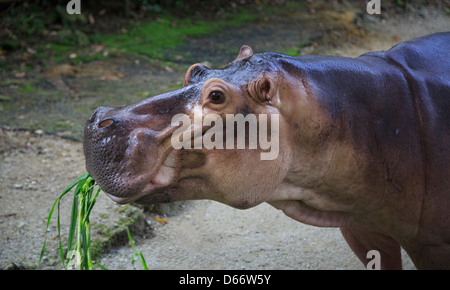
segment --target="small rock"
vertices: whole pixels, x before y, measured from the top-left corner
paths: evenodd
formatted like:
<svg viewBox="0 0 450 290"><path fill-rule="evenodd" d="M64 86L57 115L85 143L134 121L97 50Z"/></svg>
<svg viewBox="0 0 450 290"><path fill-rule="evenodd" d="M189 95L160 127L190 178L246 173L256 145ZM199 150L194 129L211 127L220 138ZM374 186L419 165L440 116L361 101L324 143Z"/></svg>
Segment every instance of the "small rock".
<svg viewBox="0 0 450 290"><path fill-rule="evenodd" d="M27 142L25 146L25 147L27 151L31 151L33 149L33 145L31 143Z"/></svg>

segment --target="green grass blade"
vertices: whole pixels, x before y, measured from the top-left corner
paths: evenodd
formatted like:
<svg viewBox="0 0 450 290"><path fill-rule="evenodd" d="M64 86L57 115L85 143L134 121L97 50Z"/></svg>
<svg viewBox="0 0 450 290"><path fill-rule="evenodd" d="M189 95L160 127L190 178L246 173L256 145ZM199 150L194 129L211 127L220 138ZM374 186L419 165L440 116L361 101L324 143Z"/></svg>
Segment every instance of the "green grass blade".
<svg viewBox="0 0 450 290"><path fill-rule="evenodd" d="M81 237L83 252L82 258L81 269L88 269L88 265L87 267L88 261L88 247L89 247L87 239L86 228L84 224L81 224L81 234L80 232Z"/></svg>
<svg viewBox="0 0 450 290"><path fill-rule="evenodd" d="M47 234L49 230L49 226L53 212L58 202L59 198L57 198L54 203L49 214L47 221L46 228L44 236L44 242L43 247L41 251L40 257L38 265L39 268L41 268L41 264L46 247Z"/></svg>
<svg viewBox="0 0 450 290"><path fill-rule="evenodd" d="M58 236L60 255L62 264L65 269L67 269L67 263L65 263L63 248L62 243L61 234L61 230L60 213L60 203L61 199L59 199L58 204L57 224L58 232Z"/></svg>
<svg viewBox="0 0 450 290"><path fill-rule="evenodd" d="M40 268L44 253L45 253L46 247L47 234L49 230L49 227L51 219L55 208L57 204L58 206L58 218L59 216L59 205L61 198L83 179L88 178L86 177L90 175L86 173L77 179L63 191L63 192L55 201L52 207L48 216L45 233L44 237L44 241L43 248L42 248L38 265L39 269ZM60 230L59 232L59 237L60 235Z"/></svg>
<svg viewBox="0 0 450 290"><path fill-rule="evenodd" d="M99 188L93 198L92 198L90 203L87 209L83 223L84 223L90 220L89 219L90 213L94 206L96 202L96 198L97 198L101 190L100 188Z"/></svg>
<svg viewBox="0 0 450 290"><path fill-rule="evenodd" d="M71 251L73 246L74 237L75 237L77 221L78 211L78 199L79 197L74 195L72 206L71 217L69 229L68 242L66 252L67 253ZM70 261L70 257L66 257L66 261L67 263L69 259Z"/></svg>
<svg viewBox="0 0 450 290"><path fill-rule="evenodd" d="M128 226L126 228L128 237L133 250L135 254L134 256L138 257L144 269L144 270L148 270L148 268L146 262L142 253L143 252L138 251L135 245L135 243L132 237L131 236Z"/></svg>
<svg viewBox="0 0 450 290"><path fill-rule="evenodd" d="M109 270L108 269L99 263L95 261L93 261L93 264L98 265L101 269L105 270Z"/></svg>

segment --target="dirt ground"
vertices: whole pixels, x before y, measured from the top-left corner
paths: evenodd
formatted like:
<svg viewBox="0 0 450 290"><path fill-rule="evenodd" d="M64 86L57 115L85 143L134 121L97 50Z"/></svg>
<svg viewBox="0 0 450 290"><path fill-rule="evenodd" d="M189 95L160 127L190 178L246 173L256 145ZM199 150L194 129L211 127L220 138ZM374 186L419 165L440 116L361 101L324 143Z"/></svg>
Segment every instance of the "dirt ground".
<svg viewBox="0 0 450 290"><path fill-rule="evenodd" d="M280 212L266 204L244 211L234 209L212 201L194 201L158 206L150 211L131 205L119 206L102 194L92 213L92 222L94 230L94 238L103 239L104 250L97 260L108 269L142 269L139 263L131 263L132 249L123 237L105 237L105 228L121 228L118 222L133 216L133 233L138 247L143 253L151 269L363 269L362 265L347 246L338 229L318 228L301 224L285 216ZM44 239L44 231L48 213L55 199L72 181L85 172L82 143L39 131L22 130L8 124L0 128L0 269L36 268ZM312 44L303 48L301 54L321 52L343 56L357 56L368 51L389 49L395 43L434 32L450 30L450 19L446 13L436 8L429 8L422 11L387 17L377 16L364 16L360 24L368 34L356 37L364 40L339 42L331 34L329 42L336 42L328 46L324 43ZM47 251L43 263L43 269L61 269L56 234L56 217L54 217L48 235ZM111 69L106 78L126 78L131 84L147 76L143 74L127 78L125 69ZM71 200L70 196L61 203L63 236L67 232ZM159 74L167 78L178 78L173 83L182 81L183 73L168 68ZM205 43L218 41L212 36L190 41L186 45L205 47ZM273 39L269 33L262 44L256 43L256 52L263 52ZM67 90L67 82L58 83L58 77L49 77L48 81ZM404 254L404 269L415 269L410 260ZM99 74L89 73L86 78L105 76L104 70ZM247 38L250 33L247 27L242 29L242 38ZM328 20L337 17L335 12L329 11ZM124 84L110 83L114 90ZM231 32L223 32L239 35L238 28ZM29 118L24 110L22 120ZM75 78L74 82L82 82L83 78ZM152 71L152 75L157 79L158 72ZM82 87L77 93L84 93ZM56 104L53 110L60 108Z"/></svg>

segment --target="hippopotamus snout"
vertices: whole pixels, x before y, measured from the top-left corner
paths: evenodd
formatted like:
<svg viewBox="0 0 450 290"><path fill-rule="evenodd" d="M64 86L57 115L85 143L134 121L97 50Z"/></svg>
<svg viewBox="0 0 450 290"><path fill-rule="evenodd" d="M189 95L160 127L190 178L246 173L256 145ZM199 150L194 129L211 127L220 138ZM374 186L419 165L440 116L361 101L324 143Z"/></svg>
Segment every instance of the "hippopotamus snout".
<svg viewBox="0 0 450 290"><path fill-rule="evenodd" d="M84 151L86 158L86 166L87 170L107 193L112 193L116 196L129 196L129 187L119 185L121 184L125 185L126 175L123 175L123 170L127 162L126 153L127 145L129 138L129 131L117 112L118 109L107 107L98 107L88 120L84 132Z"/></svg>
<svg viewBox="0 0 450 290"><path fill-rule="evenodd" d="M172 98L163 97L148 99L126 107L115 108L111 107L100 107L95 110L87 122L84 133L84 151L86 158L86 168L104 191L114 200L121 203L130 202L140 198L145 193L167 185L175 177L174 158L170 153L172 148L166 144L171 141L166 132L171 130L170 121L173 114L180 110L161 110L162 107L168 107L167 100ZM174 108L173 103L170 108Z"/></svg>

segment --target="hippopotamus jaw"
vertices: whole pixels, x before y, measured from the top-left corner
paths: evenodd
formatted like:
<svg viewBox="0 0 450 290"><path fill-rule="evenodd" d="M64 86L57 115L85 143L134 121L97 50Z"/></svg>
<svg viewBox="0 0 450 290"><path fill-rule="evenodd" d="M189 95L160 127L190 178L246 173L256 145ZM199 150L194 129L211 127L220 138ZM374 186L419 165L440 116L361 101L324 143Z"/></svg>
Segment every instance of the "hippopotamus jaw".
<svg viewBox="0 0 450 290"><path fill-rule="evenodd" d="M161 189L168 187L177 177L179 170L175 165L175 154L171 150L166 158L161 158L160 164L154 167L154 171L147 176L149 177L145 179L145 186L136 193L129 196L122 197L111 194L107 192L106 194L115 202L120 204L124 204L134 202L155 191Z"/></svg>

